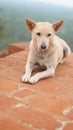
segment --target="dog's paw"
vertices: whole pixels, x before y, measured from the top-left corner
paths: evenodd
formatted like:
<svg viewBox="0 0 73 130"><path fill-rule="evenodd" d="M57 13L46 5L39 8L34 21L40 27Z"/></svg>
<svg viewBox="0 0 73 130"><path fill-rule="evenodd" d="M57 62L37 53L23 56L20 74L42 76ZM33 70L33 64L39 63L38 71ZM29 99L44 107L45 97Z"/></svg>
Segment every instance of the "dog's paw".
<svg viewBox="0 0 73 130"><path fill-rule="evenodd" d="M29 79L29 83L34 84L39 80L37 76L33 76Z"/></svg>
<svg viewBox="0 0 73 130"><path fill-rule="evenodd" d="M27 82L25 83L29 82L30 76L31 75L24 74L22 77L22 82Z"/></svg>

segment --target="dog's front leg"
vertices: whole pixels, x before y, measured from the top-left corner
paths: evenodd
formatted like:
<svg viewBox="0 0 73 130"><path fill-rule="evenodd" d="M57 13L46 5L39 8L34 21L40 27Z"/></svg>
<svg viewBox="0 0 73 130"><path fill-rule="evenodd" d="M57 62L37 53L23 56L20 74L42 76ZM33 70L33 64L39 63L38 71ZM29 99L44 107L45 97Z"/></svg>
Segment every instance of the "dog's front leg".
<svg viewBox="0 0 73 130"><path fill-rule="evenodd" d="M29 78L30 79L33 66L33 63L28 61L26 65L26 69L25 67L26 71L22 78L22 82L29 82Z"/></svg>
<svg viewBox="0 0 73 130"><path fill-rule="evenodd" d="M35 83L39 80L43 78L50 77L54 76L55 70L55 68L52 68L48 67L47 70L46 70L42 72L40 72L36 74L30 78L29 83L35 84L33 83Z"/></svg>

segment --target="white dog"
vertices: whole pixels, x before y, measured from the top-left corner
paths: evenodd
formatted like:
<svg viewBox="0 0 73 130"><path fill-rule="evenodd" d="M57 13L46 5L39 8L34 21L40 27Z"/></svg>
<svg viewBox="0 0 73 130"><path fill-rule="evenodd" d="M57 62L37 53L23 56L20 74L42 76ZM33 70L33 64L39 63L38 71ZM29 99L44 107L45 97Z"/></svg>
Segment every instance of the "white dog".
<svg viewBox="0 0 73 130"><path fill-rule="evenodd" d="M62 20L55 23L51 24L47 22L39 22L37 23L31 20L27 19L26 20L26 24L28 28L28 29L32 34L32 40L30 44L30 49L27 61L26 67L26 71L22 78L22 82L28 82L33 84L37 82L39 80L43 78L54 76L55 72L55 70L58 64L63 62L63 59L68 56L71 52L70 48L69 47L65 41L61 39L57 36L55 35L59 30L61 26L62 26L64 21ZM31 76L31 75L33 68L33 67L37 62L41 67L42 69L44 65L47 68L43 71L38 73L33 76Z"/></svg>

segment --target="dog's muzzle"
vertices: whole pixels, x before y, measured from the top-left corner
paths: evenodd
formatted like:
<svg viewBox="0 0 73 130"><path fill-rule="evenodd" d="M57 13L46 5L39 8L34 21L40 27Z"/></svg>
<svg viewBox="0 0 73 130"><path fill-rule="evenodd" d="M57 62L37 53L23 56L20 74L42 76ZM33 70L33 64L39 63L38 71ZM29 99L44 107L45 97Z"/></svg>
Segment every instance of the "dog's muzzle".
<svg viewBox="0 0 73 130"><path fill-rule="evenodd" d="M41 49L44 50L46 49L46 44L44 42L41 46Z"/></svg>

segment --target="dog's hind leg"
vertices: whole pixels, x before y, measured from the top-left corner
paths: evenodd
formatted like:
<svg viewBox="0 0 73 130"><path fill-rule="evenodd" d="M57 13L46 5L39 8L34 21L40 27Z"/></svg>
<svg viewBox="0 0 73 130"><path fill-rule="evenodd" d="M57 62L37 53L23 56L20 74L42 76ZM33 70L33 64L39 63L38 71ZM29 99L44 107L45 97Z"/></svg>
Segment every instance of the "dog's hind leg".
<svg viewBox="0 0 73 130"><path fill-rule="evenodd" d="M63 50L63 58L61 62L60 63L60 64L64 64L63 63L66 57L70 55L71 53L71 48L70 50L69 46L65 46Z"/></svg>
<svg viewBox="0 0 73 130"><path fill-rule="evenodd" d="M70 55L71 51L71 50L67 45L63 50L63 59Z"/></svg>

